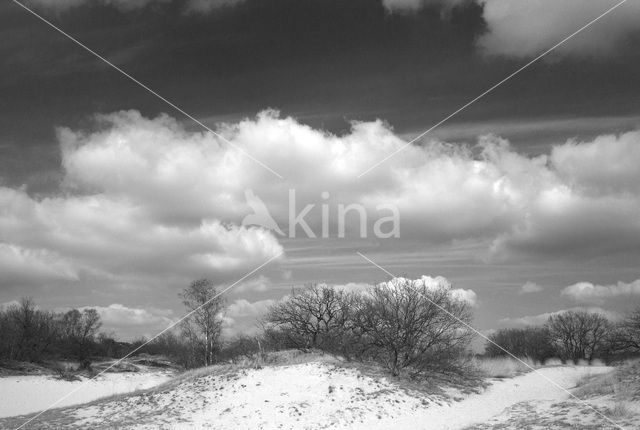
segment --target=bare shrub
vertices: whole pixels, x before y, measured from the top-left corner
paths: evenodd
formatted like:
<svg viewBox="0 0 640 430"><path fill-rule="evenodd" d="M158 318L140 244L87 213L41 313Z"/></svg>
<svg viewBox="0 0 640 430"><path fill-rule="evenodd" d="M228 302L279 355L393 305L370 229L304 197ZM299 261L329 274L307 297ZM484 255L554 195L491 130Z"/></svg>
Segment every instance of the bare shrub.
<svg viewBox="0 0 640 430"><path fill-rule="evenodd" d="M60 363L58 363L52 367L58 378L59 379L67 381L79 381L80 379L76 373L70 368Z"/></svg>
<svg viewBox="0 0 640 430"><path fill-rule="evenodd" d="M310 284L301 291L294 291L282 300L270 307L265 318L267 328L273 330L268 334L274 337L280 337L279 342L300 349L318 349L336 351L341 351L346 344L342 341L351 324L355 298L353 295L326 285Z"/></svg>

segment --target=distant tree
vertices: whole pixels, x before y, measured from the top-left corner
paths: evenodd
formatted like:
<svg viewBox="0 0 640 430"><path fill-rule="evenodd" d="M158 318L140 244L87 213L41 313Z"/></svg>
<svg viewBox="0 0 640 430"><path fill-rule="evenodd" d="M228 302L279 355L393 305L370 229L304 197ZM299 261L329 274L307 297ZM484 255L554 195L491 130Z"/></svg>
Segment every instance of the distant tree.
<svg viewBox="0 0 640 430"><path fill-rule="evenodd" d="M59 323L61 334L68 347L67 352L79 359L86 361L91 354L94 347L95 337L102 324L99 315L95 309L89 309L84 309L82 312L77 309L73 309L63 314Z"/></svg>
<svg viewBox="0 0 640 430"><path fill-rule="evenodd" d="M606 317L598 313L594 313L585 311L567 311L556 315L552 315L548 320L546 326L549 331L550 338L562 359L570 359L576 361L582 359L591 361L596 355L604 350L606 346L606 340L611 330L611 325Z"/></svg>
<svg viewBox="0 0 640 430"><path fill-rule="evenodd" d="M95 309L89 308L91 309L85 309L81 312L77 309L72 309L64 314L61 321L63 335L68 338L83 343L94 338L102 325L99 315Z"/></svg>
<svg viewBox="0 0 640 430"><path fill-rule="evenodd" d="M257 337L245 335L238 335L227 341L222 348L220 355L221 359L235 361L253 357L261 351L261 343L259 338Z"/></svg>
<svg viewBox="0 0 640 430"><path fill-rule="evenodd" d="M49 350L56 338L57 334L55 327L53 315L51 313L38 310L31 298L23 298L18 305L13 305L8 308L6 312L6 323L10 331L12 331L9 359L28 361L37 361L41 360Z"/></svg>
<svg viewBox="0 0 640 430"><path fill-rule="evenodd" d="M189 312L194 311L192 315L183 321L181 328L184 336L189 340L193 353L200 358L201 362L206 366L213 364L215 360L215 353L220 349L220 337L222 329L224 311L226 307L224 298L219 296L212 282L206 279L200 279L191 283L189 287L184 289L180 296L185 306Z"/></svg>
<svg viewBox="0 0 640 430"><path fill-rule="evenodd" d="M493 343L488 343L485 352L488 356L504 356L508 355L504 350L520 358L530 358L539 362L543 362L555 355L555 350L550 338L549 331L546 327L528 327L524 328L510 328L500 329L489 337ZM499 348L496 344L505 349Z"/></svg>

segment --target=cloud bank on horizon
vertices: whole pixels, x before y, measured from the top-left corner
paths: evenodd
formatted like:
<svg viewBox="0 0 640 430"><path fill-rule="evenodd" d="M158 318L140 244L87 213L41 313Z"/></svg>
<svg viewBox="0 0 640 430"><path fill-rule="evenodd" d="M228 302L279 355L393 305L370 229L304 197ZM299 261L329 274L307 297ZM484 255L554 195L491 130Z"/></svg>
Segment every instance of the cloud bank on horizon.
<svg viewBox="0 0 640 430"><path fill-rule="evenodd" d="M566 309L534 315L529 315L521 317L509 318L501 318L500 323L504 326L518 327L537 326L543 325L548 321L549 317L561 314L570 311L584 311L592 313L597 313L604 316L612 322L620 322L624 317L620 314L614 311L606 310L599 307L592 307L574 307Z"/></svg>
<svg viewBox="0 0 640 430"><path fill-rule="evenodd" d="M635 296L640 297L640 278L634 281L627 283L620 281L615 284L607 285L599 285L588 282L579 282L567 287L562 290L562 295L567 296L576 302L589 303L598 303L602 302L606 299L618 297L629 297L633 298Z"/></svg>

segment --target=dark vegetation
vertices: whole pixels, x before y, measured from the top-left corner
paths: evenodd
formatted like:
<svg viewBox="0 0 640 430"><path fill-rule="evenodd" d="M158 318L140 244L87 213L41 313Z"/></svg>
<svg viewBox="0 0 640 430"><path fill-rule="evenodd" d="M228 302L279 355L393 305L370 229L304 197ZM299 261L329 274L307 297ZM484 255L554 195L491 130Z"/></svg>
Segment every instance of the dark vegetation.
<svg viewBox="0 0 640 430"><path fill-rule="evenodd" d="M293 291L270 308L259 322L260 331L254 336L242 335L226 339L221 336L226 303L209 280L196 280L179 295L187 311L193 314L178 327L150 341L142 338L133 342L122 342L100 331L100 317L94 309L72 310L62 313L39 310L30 298L0 311L0 367L8 368L18 362L44 363L72 359L88 370L96 361L121 358L129 355L162 357L184 368L195 368L223 362L239 361L283 350L317 351L342 357L346 360L380 365L394 375L418 376L435 372L461 375L469 370L472 312L469 304L452 296L448 290L429 288L399 277L390 284L382 284L360 292L349 292L330 286L313 284ZM517 357L525 357L541 362L553 357L568 361L603 359L607 361L640 353L640 307L620 323L612 323L600 314L583 311L571 311L551 316L544 326L522 328L500 329L490 339ZM493 357L508 354L489 342L485 355Z"/></svg>
<svg viewBox="0 0 640 430"><path fill-rule="evenodd" d="M52 358L63 357L83 361L87 360L93 355L108 355L115 352L119 343L102 334L97 336L98 331L101 326L100 318L95 309L85 309L81 311L74 309L64 313L59 313L44 311L37 308L32 299L24 298L19 304L10 306L0 313L0 360L36 362Z"/></svg>
<svg viewBox="0 0 640 430"><path fill-rule="evenodd" d="M472 316L469 304L453 297L448 290L412 285L409 280L396 280L392 286L382 284L361 293L347 293L326 285L312 285L272 306L265 318L264 324L271 339L277 339L287 347L302 349L315 349L340 355L349 360L375 362L385 367L394 375L404 372L419 374L428 370L456 370L472 338L472 334L464 323L470 324Z"/></svg>

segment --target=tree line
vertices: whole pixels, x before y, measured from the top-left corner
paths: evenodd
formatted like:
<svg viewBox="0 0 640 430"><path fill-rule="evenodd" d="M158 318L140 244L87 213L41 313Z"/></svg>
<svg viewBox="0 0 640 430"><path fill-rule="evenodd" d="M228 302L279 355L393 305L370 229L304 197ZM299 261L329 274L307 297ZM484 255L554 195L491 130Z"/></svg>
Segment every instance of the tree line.
<svg viewBox="0 0 640 430"><path fill-rule="evenodd" d="M416 375L431 371L460 372L465 369L473 333L470 328L473 316L470 304L452 295L450 289L430 287L401 278L356 292L321 284L312 284L296 289L270 307L259 320L257 334L224 338L223 331L227 303L209 279L195 280L178 295L189 315L177 328L148 342L144 337L132 342L122 342L100 331L102 323L95 309L71 310L59 313L39 310L30 298L0 311L0 359L40 362L56 358L76 359L89 365L96 358L121 358L132 352L165 356L184 368L200 367L284 349L317 350L341 356L348 360L377 363L396 375L402 373ZM570 311L552 315L543 326L502 329L491 335L486 351L487 356L513 355L544 361L555 356L565 360L590 360L640 352L640 307L620 323L613 323L601 314L584 311Z"/></svg>
<svg viewBox="0 0 640 430"><path fill-rule="evenodd" d="M613 322L600 313L581 310L564 312L550 316L544 325L521 328L507 328L499 330L490 336L491 343L487 345L486 354L490 356L501 356L508 355L507 351L515 356L530 358L540 362L553 358L559 358L564 361L591 361L595 359L611 360L639 353L640 349L640 306L619 322Z"/></svg>
<svg viewBox="0 0 640 430"><path fill-rule="evenodd" d="M392 282L378 285L361 292L348 292L331 286L314 284L296 290L271 306L259 322L260 330L256 336L241 335L224 341L221 335L226 304L218 295L213 285L207 280L196 281L180 295L188 309L197 310L192 317L184 322L179 333L167 333L144 347L145 352L167 354L187 367L207 365L217 362L252 356L256 353L289 349L318 350L341 356L348 360L369 361L379 363L395 375L404 372L415 374L434 369L456 370L460 358L465 355L473 334L468 328L472 318L471 305L455 297L445 288L430 288L424 285L415 285L408 280L397 279Z"/></svg>
<svg viewBox="0 0 640 430"><path fill-rule="evenodd" d="M110 342L106 335L97 336L101 325L100 317L95 309L86 309L82 310L74 309L61 313L39 310L31 298L23 298L18 304L14 304L0 311L0 359L33 362L59 357L87 360L92 354L106 355L105 350Z"/></svg>

